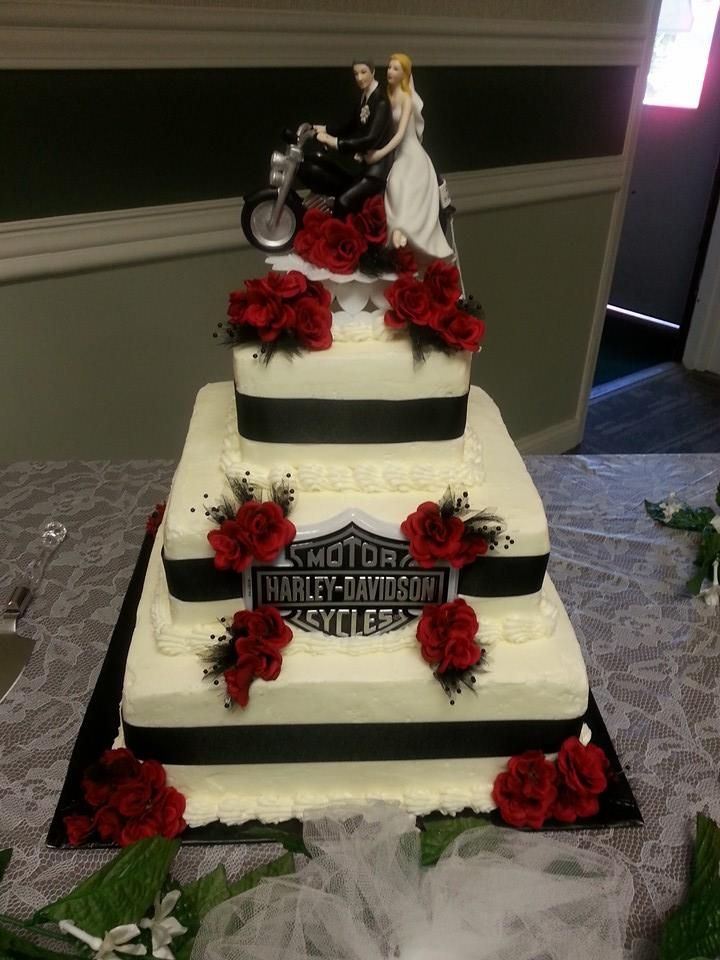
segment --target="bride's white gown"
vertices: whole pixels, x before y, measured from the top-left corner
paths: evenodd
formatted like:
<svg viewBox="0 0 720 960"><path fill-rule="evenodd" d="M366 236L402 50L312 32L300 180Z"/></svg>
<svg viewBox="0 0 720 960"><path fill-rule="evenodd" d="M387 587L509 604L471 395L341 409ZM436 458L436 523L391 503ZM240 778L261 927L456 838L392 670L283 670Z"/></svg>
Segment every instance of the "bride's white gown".
<svg viewBox="0 0 720 960"><path fill-rule="evenodd" d="M433 259L450 257L454 253L445 238L439 223L439 192L435 170L418 137L416 126L415 107L410 114L404 137L396 149L393 163L387 181L385 193L385 207L389 238L395 229L399 229L407 238L411 248ZM393 108L393 118L397 127L403 107L399 105Z"/></svg>

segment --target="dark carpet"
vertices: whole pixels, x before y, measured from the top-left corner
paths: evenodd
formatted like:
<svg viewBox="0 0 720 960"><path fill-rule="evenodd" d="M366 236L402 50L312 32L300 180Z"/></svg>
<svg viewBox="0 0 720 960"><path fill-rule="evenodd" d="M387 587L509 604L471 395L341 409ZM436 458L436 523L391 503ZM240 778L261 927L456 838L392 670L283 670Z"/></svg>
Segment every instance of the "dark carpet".
<svg viewBox="0 0 720 960"><path fill-rule="evenodd" d="M657 373L639 382L611 390L590 400L583 442L572 453L590 454L701 453L720 452L720 377L711 374L685 370L680 364L665 364Z"/></svg>

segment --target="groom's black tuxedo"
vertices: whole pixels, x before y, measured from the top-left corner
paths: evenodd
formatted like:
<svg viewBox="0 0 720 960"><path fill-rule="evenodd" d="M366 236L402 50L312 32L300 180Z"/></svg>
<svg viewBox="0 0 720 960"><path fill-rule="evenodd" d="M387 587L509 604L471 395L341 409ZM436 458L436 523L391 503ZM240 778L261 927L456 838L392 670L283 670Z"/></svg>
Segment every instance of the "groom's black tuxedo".
<svg viewBox="0 0 720 960"><path fill-rule="evenodd" d="M349 155L360 154L385 146L392 137L394 132L391 107L384 89L378 86L366 99L367 111L363 122L363 97L359 99L354 111L345 124L337 127L328 126L327 131L338 138L338 152ZM392 154L389 154L376 163L364 165L364 174L386 180L392 164Z"/></svg>
<svg viewBox="0 0 720 960"><path fill-rule="evenodd" d="M378 85L365 101L361 95L352 114L344 124L327 127L327 133L337 137L337 148L340 153L351 156L378 149L386 145L394 134L391 106L384 90ZM334 212L337 217L359 209L366 198L382 191L394 159L391 152L377 162L370 164L362 163L363 171L359 180L340 196L336 198Z"/></svg>

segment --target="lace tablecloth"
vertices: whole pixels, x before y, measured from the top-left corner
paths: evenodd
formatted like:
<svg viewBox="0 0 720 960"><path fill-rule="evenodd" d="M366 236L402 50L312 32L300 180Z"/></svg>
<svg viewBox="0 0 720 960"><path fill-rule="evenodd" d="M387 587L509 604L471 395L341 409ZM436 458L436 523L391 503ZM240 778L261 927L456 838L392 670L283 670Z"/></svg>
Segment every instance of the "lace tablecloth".
<svg viewBox="0 0 720 960"><path fill-rule="evenodd" d="M628 939L635 959L654 957L662 919L683 895L695 815L702 810L720 821L720 717L718 709L718 678L720 674L720 611L688 596L683 589L695 556L692 535L656 526L644 513L643 498L659 500L672 491L694 504L711 504L720 476L720 455L529 457L528 465L546 505L552 540L550 571L583 645L593 690L646 820L645 827L562 834L563 841L611 853L629 866L636 886ZM68 526L69 537L49 566L46 582L24 618L24 633L39 640L30 664L0 708L0 847L14 847L13 861L0 888L0 911L26 915L66 891L111 856L107 851L56 851L44 847L45 836L66 771L67 761L135 563L148 513L167 494L174 464L167 461L136 461L114 464L103 462L23 463L0 468L0 588L6 591L28 554L28 545L46 519L60 519ZM279 847L255 846L183 847L175 863L176 875L184 881L224 861L231 877L279 855Z"/></svg>

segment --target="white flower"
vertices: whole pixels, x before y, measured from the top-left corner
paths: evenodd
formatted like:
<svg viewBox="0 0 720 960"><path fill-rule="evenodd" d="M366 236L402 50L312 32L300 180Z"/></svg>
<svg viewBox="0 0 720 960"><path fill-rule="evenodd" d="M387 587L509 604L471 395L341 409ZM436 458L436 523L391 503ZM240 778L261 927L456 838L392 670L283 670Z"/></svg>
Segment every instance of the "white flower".
<svg viewBox="0 0 720 960"><path fill-rule="evenodd" d="M666 500L661 502L659 505L663 512L663 517L666 522L670 520L676 513L684 507L684 503L678 499L676 492L671 492Z"/></svg>
<svg viewBox="0 0 720 960"><path fill-rule="evenodd" d="M720 583L718 579L718 569L720 565L720 559L715 559L712 564L713 570L713 581L711 586L700 591L700 595L709 606L718 606L720 603Z"/></svg>
<svg viewBox="0 0 720 960"><path fill-rule="evenodd" d="M155 897L154 906L154 916L150 918L145 918L140 921L140 927L151 929L152 945L152 955L160 960L174 960L174 956L169 946L173 937L187 932L187 928L183 927L174 917L170 916L181 895L181 890L172 890L160 902L159 895Z"/></svg>
<svg viewBox="0 0 720 960"><path fill-rule="evenodd" d="M128 943L140 934L140 928L135 924L127 924L118 926L106 932L104 938L94 936L76 926L70 920L61 920L58 925L63 932L70 934L88 945L95 953L96 960L121 960L120 954L130 954L136 956L145 956L147 951L144 945Z"/></svg>
<svg viewBox="0 0 720 960"><path fill-rule="evenodd" d="M720 534L720 514L718 514L710 521L710 525Z"/></svg>

